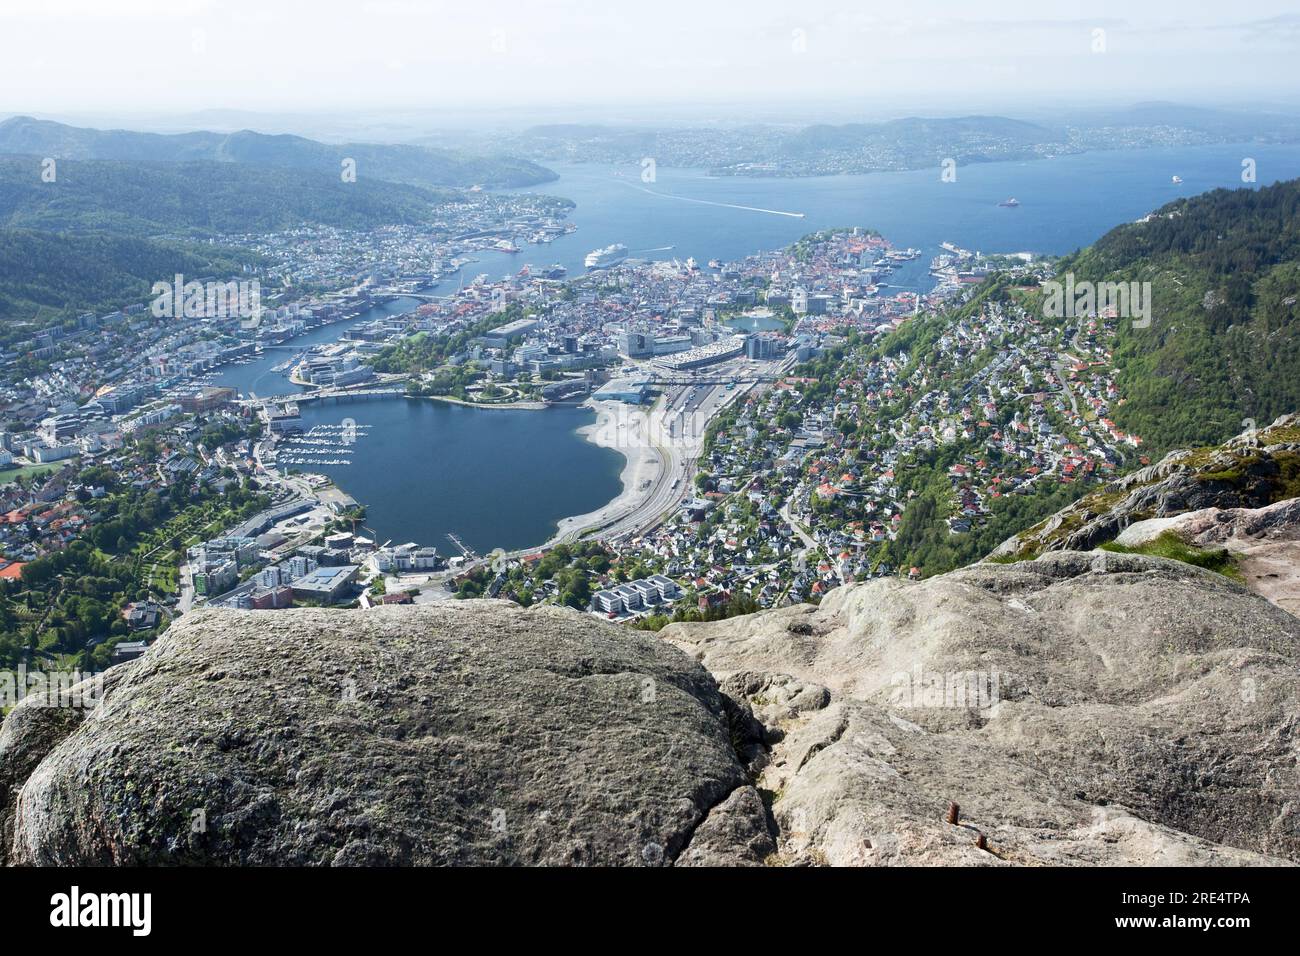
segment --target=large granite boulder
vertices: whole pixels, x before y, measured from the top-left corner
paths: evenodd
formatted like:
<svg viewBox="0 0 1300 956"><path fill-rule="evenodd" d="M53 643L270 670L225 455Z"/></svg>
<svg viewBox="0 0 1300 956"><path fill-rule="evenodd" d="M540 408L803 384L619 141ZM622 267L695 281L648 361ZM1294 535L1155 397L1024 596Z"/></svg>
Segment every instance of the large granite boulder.
<svg viewBox="0 0 1300 956"><path fill-rule="evenodd" d="M108 690L114 687L127 670L119 666L67 688L50 684L17 703L0 725L0 865L6 861L13 839L14 816L21 787L43 760L87 718L96 716Z"/></svg>
<svg viewBox="0 0 1300 956"><path fill-rule="evenodd" d="M11 808L11 863L52 865L195 864L662 864L675 862L699 827L708 838L694 856L712 862L754 862L765 847L767 819L736 749L746 743L747 714L726 701L708 672L656 637L562 609L527 610L500 600L366 611L198 612L187 615L139 660L117 668L102 711L88 717L24 708L8 718L0 745L0 799Z"/></svg>
<svg viewBox="0 0 1300 956"><path fill-rule="evenodd" d="M1300 862L1300 620L1220 575L1164 559L1109 553L1053 552L1030 562L978 565L922 582L879 580L836 589L823 602L706 624L671 625L658 637L573 612L483 601L362 611L200 612L184 616L142 659L109 670L104 705L89 716L18 706L0 729L0 829L10 862L21 864L236 864L1017 865L1231 865Z"/></svg>

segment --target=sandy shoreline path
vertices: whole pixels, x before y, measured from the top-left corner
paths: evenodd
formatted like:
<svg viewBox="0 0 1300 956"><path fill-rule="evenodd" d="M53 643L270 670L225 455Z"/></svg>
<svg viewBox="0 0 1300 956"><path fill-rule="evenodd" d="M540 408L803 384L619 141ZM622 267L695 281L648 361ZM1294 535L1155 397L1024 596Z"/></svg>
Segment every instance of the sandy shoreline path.
<svg viewBox="0 0 1300 956"><path fill-rule="evenodd" d="M707 423L729 405L745 396L753 385L731 390L716 387L692 406L697 412L687 417L678 401L661 398L650 408L615 402L585 402L597 412L597 422L578 430L588 441L618 450L627 459L621 476L623 489L620 495L599 510L559 520L557 533L540 548L575 540L584 532L598 531L603 539L612 540L646 531L683 499L694 493L693 481Z"/></svg>
<svg viewBox="0 0 1300 956"><path fill-rule="evenodd" d="M661 484L669 465L659 447L662 436L657 434L652 411L623 403L588 401L587 405L597 412L597 421L579 429L577 433L600 447L613 448L625 456L625 463L621 474L622 490L618 496L602 507L586 514L564 518L559 521L556 534L546 546L573 539L583 530L602 527L629 514L647 502L655 488Z"/></svg>

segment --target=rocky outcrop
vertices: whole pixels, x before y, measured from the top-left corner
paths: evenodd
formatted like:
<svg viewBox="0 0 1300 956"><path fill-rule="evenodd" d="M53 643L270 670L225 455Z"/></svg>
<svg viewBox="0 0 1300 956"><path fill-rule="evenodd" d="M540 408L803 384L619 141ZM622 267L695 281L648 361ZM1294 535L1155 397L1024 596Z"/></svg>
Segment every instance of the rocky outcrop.
<svg viewBox="0 0 1300 956"><path fill-rule="evenodd" d="M1237 571L1250 589L1293 614L1300 616L1300 498L1293 498L1260 508L1208 508L1168 517L1143 520L1130 525L1117 536L1116 544L1136 549L1151 544L1164 535L1172 535L1184 543L1201 548L1223 548L1234 556Z"/></svg>
<svg viewBox="0 0 1300 956"><path fill-rule="evenodd" d="M21 864L206 864L991 865L1237 865L1300 861L1300 621L1220 575L1168 560L1125 554L1060 552L1016 564L983 564L921 582L878 580L834 590L819 607L801 606L708 624L671 625L658 637L570 611L479 601L369 611L201 612L187 615L139 660L113 669L104 706L88 719L19 705L0 731L0 808L11 862Z"/></svg>
<svg viewBox="0 0 1300 956"><path fill-rule="evenodd" d="M753 862L765 854L768 820L736 748L751 748L754 724L746 709L725 699L704 669L654 637L567 610L524 610L501 600L363 612L298 610L273 613L200 611L183 617L142 659L119 667L101 713L91 720L20 709L8 718L0 745L0 791L13 808L11 861L20 864L663 864L689 853L693 862Z"/></svg>
<svg viewBox="0 0 1300 956"><path fill-rule="evenodd" d="M705 665L764 721L773 750L756 786L768 794L779 837L774 862L862 864L1131 864L1218 865L1300 860L1300 778L1297 769L1300 716L1300 621L1221 576L1165 559L1120 554L1063 552L1012 565L984 564L919 582L876 580L835 590L816 608L803 606L707 624L670 625L662 635ZM948 820L949 802L959 805L955 823Z"/></svg>
<svg viewBox="0 0 1300 956"><path fill-rule="evenodd" d="M1169 452L1160 462L1138 470L1087 495L1045 521L1005 541L993 552L992 557L1032 558L1044 552L1063 550L1090 550L1115 539L1127 526L1144 520L1165 518L1203 509L1257 509L1300 495L1300 414L1282 416L1266 428L1248 430L1220 447Z"/></svg>
<svg viewBox="0 0 1300 956"><path fill-rule="evenodd" d="M1293 498L1260 508L1208 508L1163 518L1148 519L1129 526L1116 538L1118 544L1135 547L1148 543L1166 532L1172 532L1183 541L1202 547L1219 546L1242 540L1292 540L1300 537L1300 498Z"/></svg>

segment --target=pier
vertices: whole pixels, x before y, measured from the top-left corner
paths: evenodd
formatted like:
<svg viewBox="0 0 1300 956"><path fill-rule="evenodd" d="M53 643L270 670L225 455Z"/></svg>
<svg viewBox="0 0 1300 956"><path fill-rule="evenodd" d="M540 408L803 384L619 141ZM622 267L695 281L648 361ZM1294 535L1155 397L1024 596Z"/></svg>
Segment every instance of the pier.
<svg viewBox="0 0 1300 956"><path fill-rule="evenodd" d="M447 537L462 553L467 561L471 561L477 558L476 552L469 548L455 532L448 532Z"/></svg>

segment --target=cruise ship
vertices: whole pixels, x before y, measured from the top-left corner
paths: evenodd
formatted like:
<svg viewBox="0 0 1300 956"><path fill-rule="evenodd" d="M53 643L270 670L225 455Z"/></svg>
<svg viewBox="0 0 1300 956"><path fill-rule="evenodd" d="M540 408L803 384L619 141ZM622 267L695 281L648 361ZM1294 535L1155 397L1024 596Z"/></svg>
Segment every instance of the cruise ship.
<svg viewBox="0 0 1300 956"><path fill-rule="evenodd" d="M616 243L591 252L586 257L584 263L588 269L609 267L618 263L627 258L628 251L626 245Z"/></svg>

